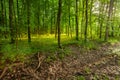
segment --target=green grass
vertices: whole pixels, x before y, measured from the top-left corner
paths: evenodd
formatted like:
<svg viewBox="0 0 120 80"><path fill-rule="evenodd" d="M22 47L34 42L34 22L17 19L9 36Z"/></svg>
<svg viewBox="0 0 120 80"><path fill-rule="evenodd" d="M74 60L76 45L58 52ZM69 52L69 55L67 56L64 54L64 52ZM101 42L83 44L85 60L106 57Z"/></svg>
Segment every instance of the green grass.
<svg viewBox="0 0 120 80"><path fill-rule="evenodd" d="M20 61L24 61L26 55L32 54L31 53L32 51L29 45L22 45L22 44L20 45L16 48L17 47L13 44L7 44L2 46L2 51L1 51L3 54L2 60L7 60L5 59L15 62L13 61L19 60Z"/></svg>
<svg viewBox="0 0 120 80"><path fill-rule="evenodd" d="M110 38L108 41L109 43L114 44L120 41L118 40L120 39L114 38Z"/></svg>
<svg viewBox="0 0 120 80"><path fill-rule="evenodd" d="M26 57L26 56L37 53L37 52L41 52L46 54L47 55L51 57L48 57L48 61L52 60L50 59L55 59L55 55L54 55L56 52L59 53L59 58L61 58L61 59L65 57L65 56L70 54L71 53L69 49L66 47L69 45L74 45L82 47L85 49L89 50L93 49L97 49L99 45L99 44L104 43L103 41L98 39L99 40L93 40L85 42L83 41L85 40L81 39L78 41L76 41L74 35L72 38L67 36L64 34L62 34L61 38L62 48L64 49L58 49L57 43L57 39L55 39L54 35L46 34L48 35L39 35L41 36L36 35L32 35L32 42L29 44L28 45L27 39L28 38L24 37L18 40L17 45L16 47L16 44L9 44L9 40L6 40L4 39L0 41L3 45L1 46L1 50L0 52L3 53L2 59L4 63L4 60L9 59L10 61L21 60L19 61L24 61ZM109 39L108 42L113 43L118 42L118 40L113 38L111 39Z"/></svg>
<svg viewBox="0 0 120 80"><path fill-rule="evenodd" d="M18 40L17 45L16 47L16 43L14 44L9 44L9 40L3 40L0 42L4 44L1 46L1 50L0 52L3 53L2 60L10 59L8 60L13 61L17 60L15 59L22 61L24 61L26 57L26 56L37 53L37 52L41 52L47 54L45 55L50 55L55 53L58 49L57 43L57 39L54 38L54 35L48 35L50 36L46 35L44 35L39 36L32 36L32 42L30 44L27 42L27 38L24 37L24 38ZM63 37L61 40L63 43L65 39L66 41L66 37L64 34ZM63 51L67 54L67 50Z"/></svg>

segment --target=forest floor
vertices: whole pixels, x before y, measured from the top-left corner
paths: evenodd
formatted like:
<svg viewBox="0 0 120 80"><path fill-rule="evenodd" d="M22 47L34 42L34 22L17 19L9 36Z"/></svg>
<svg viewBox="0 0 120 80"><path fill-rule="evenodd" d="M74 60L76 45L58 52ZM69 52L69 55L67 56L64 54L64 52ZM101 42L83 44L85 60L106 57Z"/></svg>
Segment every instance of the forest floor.
<svg viewBox="0 0 120 80"><path fill-rule="evenodd" d="M115 43L117 44L101 44L97 49L93 49L89 50L81 47L78 45L72 44L65 46L68 48L69 48L71 54L64 57L64 58L60 59L56 59L50 60L52 59L48 56L42 54L44 53L40 52L36 53L36 54L31 56L26 59L26 61L22 62L17 61L13 63L10 65L6 65L5 68L1 69L0 70L0 80L120 80L120 55L119 57L120 51L120 43ZM54 53L57 54L54 56L58 56L59 54L59 50L58 52ZM60 50L60 51L64 51L64 49Z"/></svg>

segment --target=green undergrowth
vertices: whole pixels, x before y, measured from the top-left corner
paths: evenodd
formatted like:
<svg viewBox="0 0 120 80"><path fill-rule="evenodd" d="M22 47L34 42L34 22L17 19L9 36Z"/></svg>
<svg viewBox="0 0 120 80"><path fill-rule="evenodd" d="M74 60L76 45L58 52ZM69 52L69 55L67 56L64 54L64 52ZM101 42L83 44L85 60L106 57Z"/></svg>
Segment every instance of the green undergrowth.
<svg viewBox="0 0 120 80"><path fill-rule="evenodd" d="M114 38L110 38L107 42L111 44L116 44L114 43L120 42L120 41L119 37L118 39Z"/></svg>
<svg viewBox="0 0 120 80"><path fill-rule="evenodd" d="M96 39L98 40L87 40L87 42L84 42L83 38L78 41L77 42L73 36L73 38L63 35L62 35L61 39L62 49L58 49L57 43L57 39L54 38L54 36L47 35L45 36L38 36L41 38L39 38L35 36L32 37L32 42L30 43L28 43L26 38L19 39L15 44L9 44L9 40L1 40L0 42L2 43L1 48L0 54L2 54L2 56L0 56L1 62L3 62L3 63L7 60L11 61L13 62L17 60L20 61L25 61L26 57L32 54L34 54L38 52L42 52L46 54L44 55L48 55L47 59L45 60L48 62L52 60L55 60L57 58L63 59L66 56L71 54L71 52L68 46L70 45L74 45L79 47L83 47L81 48L89 50L94 49L98 49L99 47L102 43L106 43L102 40ZM111 44L118 42L118 40L114 39L109 39L107 43L113 43Z"/></svg>
<svg viewBox="0 0 120 80"><path fill-rule="evenodd" d="M89 40L85 42L83 39L77 41L73 39L72 39L69 41L63 42L64 47L65 46L74 45L88 50L94 49L98 49L100 47L97 47L101 45L99 44L105 43L101 40Z"/></svg>
<svg viewBox="0 0 120 80"><path fill-rule="evenodd" d="M61 60L65 58L64 57L68 56L72 54L70 49L66 48L64 49L56 49L54 53L47 54L47 57L45 61L48 62L49 62L59 59Z"/></svg>
<svg viewBox="0 0 120 80"><path fill-rule="evenodd" d="M84 76L75 76L74 80L86 80Z"/></svg>

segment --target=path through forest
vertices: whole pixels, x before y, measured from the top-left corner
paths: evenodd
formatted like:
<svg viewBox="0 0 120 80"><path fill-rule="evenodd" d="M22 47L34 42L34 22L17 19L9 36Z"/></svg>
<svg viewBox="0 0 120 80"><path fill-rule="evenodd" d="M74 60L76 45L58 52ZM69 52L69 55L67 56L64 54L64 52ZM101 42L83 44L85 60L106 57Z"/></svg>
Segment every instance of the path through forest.
<svg viewBox="0 0 120 80"><path fill-rule="evenodd" d="M113 45L108 44L102 45L96 50L97 49L89 50L83 49L79 46L73 45L66 46L71 50L72 54L72 55L67 56L63 59L62 60L58 59L54 61L50 62L47 62L45 61L46 57L45 55L42 55L39 53L33 56L32 57L29 62L21 63L21 62L13 64L11 66L3 68L5 69L0 71L1 72L0 79L5 80L9 80L13 79L18 80L55 80L92 80L120 80L120 57L117 55L120 54L120 43L117 44ZM117 53L119 54L116 54Z"/></svg>

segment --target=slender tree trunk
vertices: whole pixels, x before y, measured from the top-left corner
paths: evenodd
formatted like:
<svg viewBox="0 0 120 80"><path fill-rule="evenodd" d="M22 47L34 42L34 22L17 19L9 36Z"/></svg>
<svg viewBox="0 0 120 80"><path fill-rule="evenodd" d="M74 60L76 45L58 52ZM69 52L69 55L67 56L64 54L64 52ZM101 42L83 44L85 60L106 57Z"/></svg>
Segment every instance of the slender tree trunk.
<svg viewBox="0 0 120 80"><path fill-rule="evenodd" d="M71 5L71 1L69 0L68 8L69 12L69 24L68 33L68 37L70 33L71 37L72 37L72 34L71 31L72 33L71 28L71 13L70 15L71 10L71 6L69 5Z"/></svg>
<svg viewBox="0 0 120 80"><path fill-rule="evenodd" d="M17 46L18 42L17 44L18 39L17 36L18 30L17 32L18 28L18 23L16 15L17 15L15 8L16 9L15 3L16 4L15 2L13 5L13 10L14 22L14 35L15 33L14 37L15 35L15 40L16 48L17 50L18 44Z"/></svg>
<svg viewBox="0 0 120 80"><path fill-rule="evenodd" d="M84 5L85 1L83 0L82 3L83 7L82 5L83 10L82 8L82 13L81 26L81 39L83 36L83 28L85 24L84 23L84 14L85 10L84 12L85 7L85 3Z"/></svg>
<svg viewBox="0 0 120 80"><path fill-rule="evenodd" d="M4 26L4 0L1 0L1 21L3 28Z"/></svg>
<svg viewBox="0 0 120 80"><path fill-rule="evenodd" d="M44 8L45 12L43 13L45 13L44 18L44 28L45 34L47 32L47 28L48 24L46 24L47 18L47 0L45 0L45 1L44 5L45 3Z"/></svg>
<svg viewBox="0 0 120 80"><path fill-rule="evenodd" d="M65 24L66 30L66 35L68 35L68 26L69 25ZM66 15L64 18L65 23L68 21Z"/></svg>
<svg viewBox="0 0 120 80"><path fill-rule="evenodd" d="M53 10L54 8L53 13L53 17L54 15L53 20L54 29L55 39L57 38L57 29L56 22L56 18L55 5L55 1L53 0Z"/></svg>
<svg viewBox="0 0 120 80"><path fill-rule="evenodd" d="M53 24L52 19L53 21L52 15L51 13L51 23L50 30L50 34L54 33L52 31L53 27L52 29Z"/></svg>
<svg viewBox="0 0 120 80"><path fill-rule="evenodd" d="M103 16L100 16L103 14L105 5L106 4L102 3L99 10L99 24L100 28L99 35L100 40L102 37L102 33L103 23L104 19Z"/></svg>
<svg viewBox="0 0 120 80"><path fill-rule="evenodd" d="M61 48L61 39L60 41L61 35L61 30L60 26L61 18L62 6L62 0L59 0L58 5L59 5L58 9L57 20L58 32L58 47Z"/></svg>
<svg viewBox="0 0 120 80"><path fill-rule="evenodd" d="M16 27L16 49L18 45L18 36L19 30L18 32L19 24L19 19L20 21L19 16L19 1L18 0L16 1L17 7L16 5L17 9L17 14Z"/></svg>
<svg viewBox="0 0 120 80"><path fill-rule="evenodd" d="M86 0L86 8L85 15L86 19L85 24L85 34L84 32L85 39L85 43L87 40L87 34L88 22L88 0Z"/></svg>
<svg viewBox="0 0 120 80"><path fill-rule="evenodd" d="M43 14L43 20L42 18L43 24L42 26L44 29L45 25L45 14Z"/></svg>
<svg viewBox="0 0 120 80"><path fill-rule="evenodd" d="M15 35L14 30L14 25L13 12L13 0L9 0L9 23L10 31L11 43L15 43L15 36L14 33Z"/></svg>
<svg viewBox="0 0 120 80"><path fill-rule="evenodd" d="M57 38L58 32L58 26L56 26L55 29L55 38Z"/></svg>
<svg viewBox="0 0 120 80"><path fill-rule="evenodd" d="M27 20L28 32L28 40L29 44L31 41L31 37L30 24L30 3L31 2L27 1Z"/></svg>
<svg viewBox="0 0 120 80"><path fill-rule="evenodd" d="M78 0L76 0L76 40L78 40L78 36L80 36L78 34L79 32L78 23L79 25L78 20Z"/></svg>
<svg viewBox="0 0 120 80"><path fill-rule="evenodd" d="M110 0L109 8L108 15L106 28L105 33L105 41L107 41L109 36L109 28L110 24L109 26L110 22L109 24L113 10L113 8L114 0Z"/></svg>
<svg viewBox="0 0 120 80"><path fill-rule="evenodd" d="M3 19L5 19L4 14L4 0L1 0L1 24L4 29L5 25L3 24L5 24L5 20ZM5 36L5 31L2 31L2 35Z"/></svg>
<svg viewBox="0 0 120 80"><path fill-rule="evenodd" d="M99 37L101 40L102 36L102 32L103 24L103 20L101 20L100 23L100 33Z"/></svg>
<svg viewBox="0 0 120 80"><path fill-rule="evenodd" d="M6 29L5 34L5 38L7 38L7 34L8 30L7 29L8 27L8 23L6 10L6 1L4 0L4 4L5 6L4 7L5 11L4 15L5 13L5 23Z"/></svg>
<svg viewBox="0 0 120 80"><path fill-rule="evenodd" d="M92 10L93 0L91 0L90 9L90 18L89 19L90 23L89 21L90 25L90 32L91 40L93 38L92 35Z"/></svg>
<svg viewBox="0 0 120 80"><path fill-rule="evenodd" d="M39 36L40 32L40 6L38 4L37 16L37 24L38 22L37 27L37 33ZM40 4L40 1L39 2Z"/></svg>
<svg viewBox="0 0 120 80"><path fill-rule="evenodd" d="M53 8L52 6L51 13L51 23L50 30L50 34L54 33L53 32L53 19L52 15L53 17L52 11L53 13ZM52 4L53 2L53 0L52 0Z"/></svg>
<svg viewBox="0 0 120 80"><path fill-rule="evenodd" d="M115 31L115 27L114 29L115 22L114 24L113 20L115 16L116 8L116 6L115 6L112 14L112 20L111 18L112 22L112 27L111 25L112 30L111 35L113 37L115 37L114 33ZM117 5L117 1L113 2L116 3L114 5Z"/></svg>

